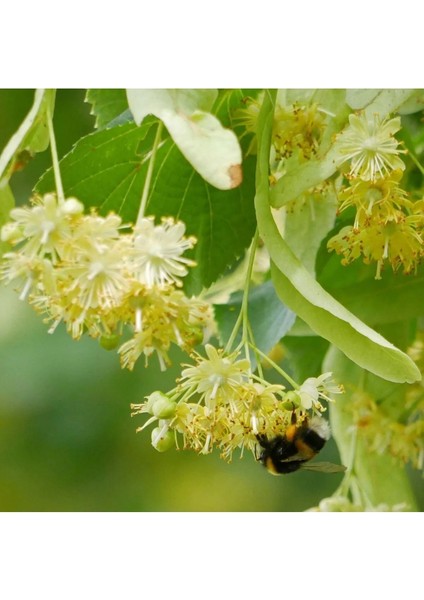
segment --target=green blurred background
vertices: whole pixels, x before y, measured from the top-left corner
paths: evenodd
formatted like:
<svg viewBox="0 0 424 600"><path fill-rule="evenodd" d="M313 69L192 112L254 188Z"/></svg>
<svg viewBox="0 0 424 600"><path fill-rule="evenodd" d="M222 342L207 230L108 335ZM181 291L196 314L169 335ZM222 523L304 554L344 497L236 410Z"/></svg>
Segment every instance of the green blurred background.
<svg viewBox="0 0 424 600"><path fill-rule="evenodd" d="M272 477L248 454L241 460L236 456L230 465L221 460L218 454L199 456L189 451L170 451L161 455L150 446L150 430L136 434L135 429L145 420L141 416L130 418L130 403L142 402L144 396L157 388L165 390L173 387L182 355L174 354L173 367L163 375L154 362L147 370L139 363L133 373L121 370L116 352L106 352L92 339L72 340L61 327L51 336L42 321L28 305L19 301L13 290L0 286L0 511L301 511L313 506L337 488L342 476L300 471L287 477ZM94 121L82 90L58 90L54 120L59 155L63 156L81 136L93 131ZM17 128L32 104L33 90L0 90L0 151ZM38 178L51 163L50 154L47 150L33 159L25 170L16 174L11 183L18 204L26 203ZM339 461L334 443L330 441L319 457L323 460ZM413 484L423 506L422 478L414 473Z"/></svg>

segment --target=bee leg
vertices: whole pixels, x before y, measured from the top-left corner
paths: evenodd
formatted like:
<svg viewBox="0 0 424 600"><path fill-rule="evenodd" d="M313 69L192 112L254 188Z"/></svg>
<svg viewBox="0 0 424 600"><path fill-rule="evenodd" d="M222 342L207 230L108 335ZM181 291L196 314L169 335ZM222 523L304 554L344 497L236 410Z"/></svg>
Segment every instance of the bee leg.
<svg viewBox="0 0 424 600"><path fill-rule="evenodd" d="M265 449L269 447L269 441L266 435L261 434L257 434L256 437L257 440L262 449ZM258 461L262 461L263 452L262 450L258 456L257 449L259 448L255 447L255 453L254 451L255 460Z"/></svg>
<svg viewBox="0 0 424 600"><path fill-rule="evenodd" d="M263 434L256 434L256 438L259 444L264 447L267 447L269 443L268 440L267 436Z"/></svg>

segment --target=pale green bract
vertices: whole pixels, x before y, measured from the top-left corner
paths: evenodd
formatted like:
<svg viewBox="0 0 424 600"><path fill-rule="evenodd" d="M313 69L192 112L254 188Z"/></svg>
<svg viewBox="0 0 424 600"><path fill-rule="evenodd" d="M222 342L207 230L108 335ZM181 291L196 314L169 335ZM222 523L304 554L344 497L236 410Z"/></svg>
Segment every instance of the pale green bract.
<svg viewBox="0 0 424 600"><path fill-rule="evenodd" d="M208 112L217 96L216 90L140 90L128 89L127 94L129 106L135 121L139 126L147 115L152 114L162 120L172 138L184 156L193 167L208 183L221 190L227 190L237 187L242 181L241 163L242 159L241 149L236 135L230 130L223 127L218 119Z"/></svg>
<svg viewBox="0 0 424 600"><path fill-rule="evenodd" d="M0 180L5 179L7 182L11 175L7 171L11 162L18 153L24 150L34 153L46 150L49 144L49 136L46 119L48 108L53 113L54 102L55 98L55 90L49 90L39 89L35 91L34 103L29 112L17 131L10 139L3 151L0 157Z"/></svg>
<svg viewBox="0 0 424 600"><path fill-rule="evenodd" d="M411 359L347 310L323 289L296 257L279 232L272 215L269 200L268 170L269 160L269 150L275 95L269 92L265 95L259 118L258 135L257 187L255 202L259 232L269 252L272 261L271 270L273 282L278 295L285 305L298 315L319 335L327 339L358 365L387 380L402 383L422 380L420 371Z"/></svg>

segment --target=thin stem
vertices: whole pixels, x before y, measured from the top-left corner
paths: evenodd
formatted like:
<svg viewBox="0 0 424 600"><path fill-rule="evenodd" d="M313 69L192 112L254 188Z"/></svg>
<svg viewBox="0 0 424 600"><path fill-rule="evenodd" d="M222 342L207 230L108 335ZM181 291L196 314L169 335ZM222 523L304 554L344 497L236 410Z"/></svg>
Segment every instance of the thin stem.
<svg viewBox="0 0 424 600"><path fill-rule="evenodd" d="M424 174L424 168L420 163L414 154L409 150L408 149L408 154L411 158L422 174Z"/></svg>
<svg viewBox="0 0 424 600"><path fill-rule="evenodd" d="M56 189L58 198L58 203L63 204L65 200L64 192L61 177L58 158L56 142L54 132L52 117L49 106L47 109L47 121L50 141L50 145L52 157L52 162L55 180Z"/></svg>
<svg viewBox="0 0 424 600"><path fill-rule="evenodd" d="M263 377L263 369L261 364L259 355L258 355L255 343L253 332L250 323L248 323L248 331L249 335L252 345L252 349L255 356L255 358L257 365L257 369L259 374L262 379Z"/></svg>
<svg viewBox="0 0 424 600"><path fill-rule="evenodd" d="M246 342L248 338L248 300L250 284L253 268L257 245L259 236L258 229L256 229L255 235L254 235L250 250L249 260L247 270L245 283L241 310L243 315L243 340Z"/></svg>
<svg viewBox="0 0 424 600"><path fill-rule="evenodd" d="M278 372L286 379L286 381L292 385L294 389L299 389L300 386L278 365L267 355L260 350L261 349L256 348L256 352L263 358Z"/></svg>
<svg viewBox="0 0 424 600"><path fill-rule="evenodd" d="M246 274L241 309L231 334L229 339L225 347L225 352L230 352L240 327L241 322L243 324L242 335L242 341L240 345L244 345L247 349L248 335L248 299L251 276L252 274L256 249L259 237L258 230L256 230L249 252L249 259ZM248 350L247 351L247 358L249 357Z"/></svg>
<svg viewBox="0 0 424 600"><path fill-rule="evenodd" d="M141 221L144 217L148 199L155 160L158 147L160 142L163 126L162 121L159 121L157 130L152 149L149 163L147 171L141 199L140 206L137 218L136 226L140 224Z"/></svg>
<svg viewBox="0 0 424 600"><path fill-rule="evenodd" d="M347 497L350 489L353 496L355 492L355 486L358 483L353 483L353 489L352 487L352 483L355 479L354 474L354 465L356 453L357 432L357 428L356 426L352 434L352 443L350 451L350 455L348 460L347 469L343 479L339 487L333 495L335 496L340 495Z"/></svg>

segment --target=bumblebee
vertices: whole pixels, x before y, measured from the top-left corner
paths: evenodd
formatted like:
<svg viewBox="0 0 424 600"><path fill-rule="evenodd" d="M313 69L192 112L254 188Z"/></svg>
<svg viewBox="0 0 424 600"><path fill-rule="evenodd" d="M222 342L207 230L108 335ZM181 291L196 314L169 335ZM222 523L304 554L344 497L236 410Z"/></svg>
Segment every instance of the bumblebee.
<svg viewBox="0 0 424 600"><path fill-rule="evenodd" d="M257 439L262 449L258 459L267 469L270 473L275 475L292 473L300 469L305 469L330 473L342 472L346 470L345 466L326 462L305 464L318 454L330 437L330 426L325 419L315 416L310 419L305 418L298 424L295 413L293 412L291 424L283 434L270 439L265 435L256 435Z"/></svg>

